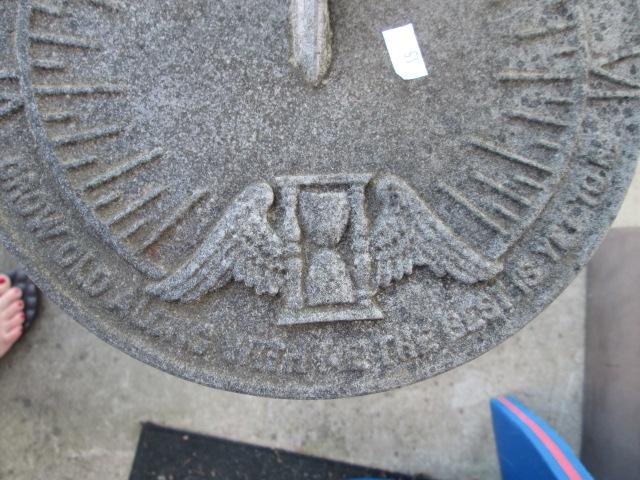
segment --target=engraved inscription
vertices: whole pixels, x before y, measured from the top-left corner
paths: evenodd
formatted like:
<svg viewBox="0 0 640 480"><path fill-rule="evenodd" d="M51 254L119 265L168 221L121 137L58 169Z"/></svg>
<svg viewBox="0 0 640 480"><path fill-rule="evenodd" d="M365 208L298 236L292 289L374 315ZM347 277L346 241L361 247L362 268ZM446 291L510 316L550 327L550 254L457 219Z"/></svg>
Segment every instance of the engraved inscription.
<svg viewBox="0 0 640 480"><path fill-rule="evenodd" d="M3 159L0 163L0 185L7 194L12 203L12 208L21 216L25 218L27 229L40 241L45 241L53 247L51 257L55 264L62 268L72 283L84 293L93 298L101 296L111 288L110 272L97 262L95 255L85 249L80 243L63 224L63 218L53 206L48 202L47 195L40 189L33 172L28 171L19 159Z"/></svg>

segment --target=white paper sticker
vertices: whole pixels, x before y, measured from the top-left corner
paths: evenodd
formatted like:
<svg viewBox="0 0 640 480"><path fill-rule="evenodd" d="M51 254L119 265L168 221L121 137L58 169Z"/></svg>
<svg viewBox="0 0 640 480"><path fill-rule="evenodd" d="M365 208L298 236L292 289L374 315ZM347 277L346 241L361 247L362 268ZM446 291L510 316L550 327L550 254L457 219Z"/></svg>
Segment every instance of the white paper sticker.
<svg viewBox="0 0 640 480"><path fill-rule="evenodd" d="M410 80L420 78L428 75L428 73L417 40L412 23L407 25L400 27L383 31L383 37L395 71L403 80Z"/></svg>

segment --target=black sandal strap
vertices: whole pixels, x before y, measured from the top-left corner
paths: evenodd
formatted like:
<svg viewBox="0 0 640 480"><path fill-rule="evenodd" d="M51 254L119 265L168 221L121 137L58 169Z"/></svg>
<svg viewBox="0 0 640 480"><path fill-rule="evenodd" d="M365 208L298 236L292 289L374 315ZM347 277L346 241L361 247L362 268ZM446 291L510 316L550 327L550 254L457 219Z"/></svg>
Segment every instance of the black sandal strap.
<svg viewBox="0 0 640 480"><path fill-rule="evenodd" d="M20 271L11 271L8 275L11 281L12 287L16 287L22 289L22 299L24 303L25 320L23 326L23 333L29 330L38 315L40 306L40 297L39 290L35 284L30 280L24 272Z"/></svg>

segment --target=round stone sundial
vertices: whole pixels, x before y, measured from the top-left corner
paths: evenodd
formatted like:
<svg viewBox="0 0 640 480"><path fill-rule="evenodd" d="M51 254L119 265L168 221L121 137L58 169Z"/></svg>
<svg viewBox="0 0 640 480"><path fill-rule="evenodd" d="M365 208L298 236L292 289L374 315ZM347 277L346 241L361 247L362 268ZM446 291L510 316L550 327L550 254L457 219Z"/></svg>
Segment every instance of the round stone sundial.
<svg viewBox="0 0 640 480"><path fill-rule="evenodd" d="M221 389L273 397L330 398L381 391L425 379L473 359L515 333L551 302L587 261L614 218L633 172L640 142L640 2L616 0L431 0L362 2L351 0L6 0L0 3L0 185L2 238L45 292L95 334L136 358L175 375ZM409 41L387 45L382 32L411 24ZM416 65L424 67L422 75L401 75Z"/></svg>

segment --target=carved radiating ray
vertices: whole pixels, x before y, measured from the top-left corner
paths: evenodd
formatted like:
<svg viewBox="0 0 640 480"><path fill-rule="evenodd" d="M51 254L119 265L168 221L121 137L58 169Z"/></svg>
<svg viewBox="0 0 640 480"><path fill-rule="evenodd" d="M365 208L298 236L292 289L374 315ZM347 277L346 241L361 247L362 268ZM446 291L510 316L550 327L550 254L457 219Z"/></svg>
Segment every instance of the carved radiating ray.
<svg viewBox="0 0 640 480"><path fill-rule="evenodd" d="M116 135L124 130L124 125L114 124L93 129L85 130L53 137L50 140L53 145L57 147L60 147L99 140Z"/></svg>
<svg viewBox="0 0 640 480"><path fill-rule="evenodd" d="M572 81L576 79L575 75L567 73L563 73L542 71L532 71L507 69L499 73L497 77L499 81L510 82L565 82Z"/></svg>
<svg viewBox="0 0 640 480"><path fill-rule="evenodd" d="M21 97L13 93L4 93L0 92L0 120L1 120L24 107L24 103ZM16 71L10 70L0 70L0 81L7 81L13 84L18 79L18 75Z"/></svg>
<svg viewBox="0 0 640 480"><path fill-rule="evenodd" d="M539 146L548 150L555 151L561 151L563 147L560 144L543 139L540 139L535 142L535 146Z"/></svg>
<svg viewBox="0 0 640 480"><path fill-rule="evenodd" d="M58 6L52 5L47 3L39 2L34 2L31 6L32 11L34 11L45 14L50 16L59 17L65 16L63 9Z"/></svg>
<svg viewBox="0 0 640 480"><path fill-rule="evenodd" d="M93 40L88 38L72 35L67 35L45 32L32 32L28 33L31 41L37 43L48 44L56 46L72 48L89 49L98 49L99 45Z"/></svg>
<svg viewBox="0 0 640 480"><path fill-rule="evenodd" d="M117 234L119 239L124 241L135 235L137 233L146 225L150 222L150 218L143 218L133 223L131 226L130 226Z"/></svg>
<svg viewBox="0 0 640 480"><path fill-rule="evenodd" d="M640 91L627 91L619 90L611 91L591 90L587 92L587 98L592 101L603 100L628 99L640 99Z"/></svg>
<svg viewBox="0 0 640 480"><path fill-rule="evenodd" d="M60 165L67 170L73 170L85 167L91 165L95 164L97 161L97 157L93 156L89 156L91 157L87 157L66 161Z"/></svg>
<svg viewBox="0 0 640 480"><path fill-rule="evenodd" d="M9 79L10 80L14 80L18 78L18 74L14 71L6 70L0 70L0 80L5 80Z"/></svg>
<svg viewBox="0 0 640 480"><path fill-rule="evenodd" d="M122 221L134 213L139 211L166 191L166 187L160 186L162 187L157 187L145 193L142 197L131 203L124 209L119 212L109 219L106 222L110 227Z"/></svg>
<svg viewBox="0 0 640 480"><path fill-rule="evenodd" d="M67 111L58 111L56 112L49 112L42 115L43 121L47 123L56 123L69 121L75 118L77 116L73 112Z"/></svg>
<svg viewBox="0 0 640 480"><path fill-rule="evenodd" d="M615 54L608 57L600 61L599 64L600 67L604 67L611 66L616 63L632 58L636 57L640 57L640 47L634 46L635 47L626 48L619 51Z"/></svg>
<svg viewBox="0 0 640 480"><path fill-rule="evenodd" d="M98 83L94 84L78 84L56 85L34 85L33 90L34 94L41 96L76 95L110 94L121 94L126 92L126 88L124 85L109 83Z"/></svg>
<svg viewBox="0 0 640 480"><path fill-rule="evenodd" d="M542 99L545 104L552 105L573 105L577 102L572 98L566 97L554 97L548 96L550 97L544 96L546 97L542 97Z"/></svg>
<svg viewBox="0 0 640 480"><path fill-rule="evenodd" d="M159 148L153 150L137 156L115 167L109 171L96 177L88 182L84 188L88 190L97 188L113 181L124 175L134 169L159 158L163 155L163 150Z"/></svg>
<svg viewBox="0 0 640 480"><path fill-rule="evenodd" d="M546 189L545 185L531 178L524 175L518 175L514 177L515 181L524 185L540 191L545 191Z"/></svg>
<svg viewBox="0 0 640 480"><path fill-rule="evenodd" d="M496 192L508 198L525 207L531 207L532 203L529 199L521 195L506 184L491 179L479 172L476 172L473 177L478 181L487 186Z"/></svg>
<svg viewBox="0 0 640 480"><path fill-rule="evenodd" d="M522 222L524 220L515 212L514 212L505 206L497 202L488 202L488 206L501 215L507 219L513 222L518 223Z"/></svg>
<svg viewBox="0 0 640 480"><path fill-rule="evenodd" d="M538 113L539 112L532 112L520 110L505 111L506 116L513 119L538 124L546 127L566 129L570 127L570 124L558 118Z"/></svg>
<svg viewBox="0 0 640 480"><path fill-rule="evenodd" d="M524 40L539 39L553 35L561 34L577 28L577 24L572 22L565 22L538 28L536 27L525 28L515 33L515 37L520 40Z"/></svg>
<svg viewBox="0 0 640 480"><path fill-rule="evenodd" d="M441 190L451 197L455 202L462 206L476 217L480 221L491 229L506 236L507 232L501 224L500 224L472 200L466 196L461 192L453 187L448 185L441 181L438 186Z"/></svg>
<svg viewBox="0 0 640 480"><path fill-rule="evenodd" d="M114 203L122 198L122 193L118 191L113 191L115 192L110 192L104 195L93 202L94 211L104 208Z"/></svg>
<svg viewBox="0 0 640 480"><path fill-rule="evenodd" d="M593 88L587 91L587 99L591 101L622 100L632 100L640 98L640 81L634 78L626 77L607 69L617 63L636 57L640 57L640 47L633 47L631 48L622 50L614 55L595 61L589 71L590 75L600 80L616 86L615 89L609 89L601 85L597 88Z"/></svg>
<svg viewBox="0 0 640 480"><path fill-rule="evenodd" d="M533 168L547 174L554 174L554 169L519 154L509 151L508 149L490 141L478 138L472 138L468 141L472 146L496 155L507 160L515 163L521 165Z"/></svg>
<svg viewBox="0 0 640 480"><path fill-rule="evenodd" d="M615 84L622 86L629 87L635 89L640 89L640 81L621 76L617 74L598 66L590 68L590 73L595 76L603 79Z"/></svg>
<svg viewBox="0 0 640 480"><path fill-rule="evenodd" d="M23 107L23 102L18 100L11 100L0 106L0 120L7 116L17 111Z"/></svg>
<svg viewBox="0 0 640 480"><path fill-rule="evenodd" d="M110 10L117 11L122 8L119 1L113 0L84 0L89 4L96 7L102 8L106 8Z"/></svg>
<svg viewBox="0 0 640 480"><path fill-rule="evenodd" d="M51 59L33 59L31 62L32 67L36 69L47 70L64 70L66 66L64 62L59 60Z"/></svg>
<svg viewBox="0 0 640 480"><path fill-rule="evenodd" d="M138 253L143 252L158 241L166 231L177 225L180 220L197 204L209 193L205 190L196 191L196 192L179 207L165 220L159 223L159 224L138 248Z"/></svg>
<svg viewBox="0 0 640 480"><path fill-rule="evenodd" d="M554 57L564 57L576 55L579 51L579 49L575 47L561 47L553 52L552 55Z"/></svg>

